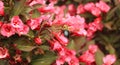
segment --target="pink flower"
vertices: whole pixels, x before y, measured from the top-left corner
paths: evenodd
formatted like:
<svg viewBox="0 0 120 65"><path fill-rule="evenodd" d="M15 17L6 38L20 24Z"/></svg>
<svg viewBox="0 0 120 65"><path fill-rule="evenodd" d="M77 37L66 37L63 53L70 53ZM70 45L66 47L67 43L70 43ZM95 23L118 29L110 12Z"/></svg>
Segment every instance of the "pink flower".
<svg viewBox="0 0 120 65"><path fill-rule="evenodd" d="M46 12L53 13L55 10L54 5L55 4L51 3L47 6L43 6L39 8L38 9L39 12L42 13L48 13Z"/></svg>
<svg viewBox="0 0 120 65"><path fill-rule="evenodd" d="M0 27L4 24L2 23L4 22L0 21Z"/></svg>
<svg viewBox="0 0 120 65"><path fill-rule="evenodd" d="M32 6L36 4L45 4L46 2L46 0L28 0L27 3L29 6Z"/></svg>
<svg viewBox="0 0 120 65"><path fill-rule="evenodd" d="M94 54L98 49L97 45L93 44L94 45L89 45L89 52Z"/></svg>
<svg viewBox="0 0 120 65"><path fill-rule="evenodd" d="M103 58L103 59L104 64L102 65L112 65L116 60L116 59L115 55L110 55L110 54L106 56Z"/></svg>
<svg viewBox="0 0 120 65"><path fill-rule="evenodd" d="M27 25L30 26L31 29L34 30L39 27L42 21L42 19L40 18L33 18L35 19L31 19L27 21Z"/></svg>
<svg viewBox="0 0 120 65"><path fill-rule="evenodd" d="M49 0L49 2L57 4L56 3L59 1L57 0Z"/></svg>
<svg viewBox="0 0 120 65"><path fill-rule="evenodd" d="M95 5L93 2L89 2L91 3L88 3L84 5L84 9L88 11L91 11L93 7L94 9Z"/></svg>
<svg viewBox="0 0 120 65"><path fill-rule="evenodd" d="M69 65L79 65L79 61L77 57L76 56L75 57L76 53L74 50L70 50L64 47L62 47L62 50L57 53L59 53L58 57L59 56L57 60L56 61L56 65L60 65L65 63L66 61L68 64Z"/></svg>
<svg viewBox="0 0 120 65"><path fill-rule="evenodd" d="M63 56L58 56L60 57L56 60L56 64L54 65L63 65L65 62L65 57Z"/></svg>
<svg viewBox="0 0 120 65"><path fill-rule="evenodd" d="M84 8L83 4L80 4L77 8L77 14L82 14L86 12Z"/></svg>
<svg viewBox="0 0 120 65"><path fill-rule="evenodd" d="M9 37L13 35L14 33L15 35L15 29L10 25L12 24L3 24L1 28L1 29L0 33L4 36Z"/></svg>
<svg viewBox="0 0 120 65"><path fill-rule="evenodd" d="M98 16L96 17L100 16L101 12L101 10L100 9L96 7L92 7L90 12L95 16Z"/></svg>
<svg viewBox="0 0 120 65"><path fill-rule="evenodd" d="M99 17L95 19L94 22L89 23L87 27L87 34L88 32L87 36L89 39L92 38L94 33L98 30L102 31L101 30L103 29L103 25L101 21L101 17Z"/></svg>
<svg viewBox="0 0 120 65"><path fill-rule="evenodd" d="M16 29L16 33L18 33L20 35L26 35L29 31L29 27L26 25L24 25L20 28L16 28L15 31Z"/></svg>
<svg viewBox="0 0 120 65"><path fill-rule="evenodd" d="M76 9L74 5L73 4L69 4L71 5L68 5L68 11L70 14L72 16L76 14Z"/></svg>
<svg viewBox="0 0 120 65"><path fill-rule="evenodd" d="M65 38L63 34L53 32L53 34L58 41L63 45L66 46L68 43L68 39L66 37Z"/></svg>
<svg viewBox="0 0 120 65"><path fill-rule="evenodd" d="M4 4L1 0L0 3L0 15L2 15L3 17L4 13Z"/></svg>
<svg viewBox="0 0 120 65"><path fill-rule="evenodd" d="M42 44L42 40L40 38L36 37L37 38L34 38L35 43L39 45Z"/></svg>
<svg viewBox="0 0 120 65"><path fill-rule="evenodd" d="M79 58L80 63L81 62L85 62L87 64L93 63L95 61L94 54L93 54L88 51L86 51L86 52L82 54Z"/></svg>
<svg viewBox="0 0 120 65"><path fill-rule="evenodd" d="M52 40L54 41L49 41L51 49L55 51L59 51L57 52L61 51L62 47L60 43L56 40Z"/></svg>
<svg viewBox="0 0 120 65"><path fill-rule="evenodd" d="M101 11L106 12L108 12L110 10L110 6L107 5L104 1L100 0L99 3L96 3L96 7L98 7Z"/></svg>
<svg viewBox="0 0 120 65"><path fill-rule="evenodd" d="M11 25L15 28L21 28L23 26L23 22L22 21L19 17L20 16L13 16L11 20Z"/></svg>
<svg viewBox="0 0 120 65"><path fill-rule="evenodd" d="M8 50L6 48L0 47L0 59L7 58L9 55Z"/></svg>
<svg viewBox="0 0 120 65"><path fill-rule="evenodd" d="M73 33L74 36L84 36L88 33L87 32L85 29L85 19L84 18L77 15L75 16L71 16L66 19L66 21L65 25L68 25L69 31Z"/></svg>

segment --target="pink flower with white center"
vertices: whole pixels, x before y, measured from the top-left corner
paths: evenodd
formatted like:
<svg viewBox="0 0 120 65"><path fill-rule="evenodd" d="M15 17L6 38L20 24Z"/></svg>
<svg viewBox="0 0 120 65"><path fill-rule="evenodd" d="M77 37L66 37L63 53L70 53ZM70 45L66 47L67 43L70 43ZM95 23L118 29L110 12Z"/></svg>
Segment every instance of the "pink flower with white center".
<svg viewBox="0 0 120 65"><path fill-rule="evenodd" d="M98 49L97 45L93 44L94 45L89 45L89 52L94 54Z"/></svg>
<svg viewBox="0 0 120 65"><path fill-rule="evenodd" d="M34 30L39 27L42 21L42 19L40 18L33 18L35 19L31 19L27 21L27 25L33 30Z"/></svg>
<svg viewBox="0 0 120 65"><path fill-rule="evenodd" d="M1 0L0 3L0 15L2 15L3 17L4 13L4 4Z"/></svg>
<svg viewBox="0 0 120 65"><path fill-rule="evenodd" d="M92 7L90 12L95 16L98 16L96 17L100 16L101 12L101 10L100 9L96 7Z"/></svg>
<svg viewBox="0 0 120 65"><path fill-rule="evenodd" d="M15 29L10 25L12 24L3 24L0 31L1 35L8 37L13 36L11 35L15 34Z"/></svg>
<svg viewBox="0 0 120 65"><path fill-rule="evenodd" d="M74 4L70 4L69 6L68 4L68 11L70 14L72 16L76 14L76 9Z"/></svg>
<svg viewBox="0 0 120 65"><path fill-rule="evenodd" d="M41 38L37 37L35 38L34 39L35 43L39 45L43 43L42 42Z"/></svg>
<svg viewBox="0 0 120 65"><path fill-rule="evenodd" d="M29 31L29 27L26 25L24 25L20 28L16 28L15 31L16 29L16 33L18 33L20 35L26 35Z"/></svg>
<svg viewBox="0 0 120 65"><path fill-rule="evenodd" d="M21 28L23 26L23 22L22 21L19 17L20 16L13 16L11 20L11 25L15 28Z"/></svg>
<svg viewBox="0 0 120 65"><path fill-rule="evenodd" d="M95 61L94 54L93 54L88 51L86 51L86 52L82 54L79 58L80 63L81 62L85 62L86 64L90 64L94 62Z"/></svg>
<svg viewBox="0 0 120 65"><path fill-rule="evenodd" d="M53 34L58 41L63 45L66 46L68 43L68 39L66 37L65 38L63 34L53 32Z"/></svg>
<svg viewBox="0 0 120 65"><path fill-rule="evenodd" d="M100 0L99 3L94 4L97 6L95 7L98 7L101 11L105 12L108 12L110 10L110 6L107 5L104 1Z"/></svg>
<svg viewBox="0 0 120 65"><path fill-rule="evenodd" d="M77 7L77 14L82 14L86 12L84 8L84 6L85 5L81 4Z"/></svg>
<svg viewBox="0 0 120 65"><path fill-rule="evenodd" d="M91 11L93 7L94 9L95 5L93 2L89 2L91 3L88 3L84 5L84 9L87 11Z"/></svg>
<svg viewBox="0 0 120 65"><path fill-rule="evenodd" d="M116 59L115 55L110 54L108 55L103 58L103 62L104 64L102 65L112 65L116 60Z"/></svg>
<svg viewBox="0 0 120 65"><path fill-rule="evenodd" d="M0 48L0 59L7 58L9 56L8 49L1 47Z"/></svg>

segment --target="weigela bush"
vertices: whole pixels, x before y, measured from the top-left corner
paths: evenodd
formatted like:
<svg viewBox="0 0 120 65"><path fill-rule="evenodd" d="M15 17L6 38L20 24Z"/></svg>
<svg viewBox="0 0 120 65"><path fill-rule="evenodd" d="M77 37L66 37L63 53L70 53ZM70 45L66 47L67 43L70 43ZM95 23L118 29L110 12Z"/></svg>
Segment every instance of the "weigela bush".
<svg viewBox="0 0 120 65"><path fill-rule="evenodd" d="M94 37L96 32L98 31L102 31L102 30L104 26L102 21L105 15L109 12L111 7L105 2L106 1L101 0L94 2L78 3L76 4L72 3L68 3L72 1L74 2L74 0L69 1L65 0L1 0L0 3L0 59L4 61L9 65L84 65L82 64L89 65L112 65L116 60L116 56L113 54L109 54L105 56L104 55L99 47L95 43L97 42L90 43ZM101 56L99 60L97 60L99 55L96 55L100 53L104 56ZM60 3L64 2L68 4L66 4Z"/></svg>

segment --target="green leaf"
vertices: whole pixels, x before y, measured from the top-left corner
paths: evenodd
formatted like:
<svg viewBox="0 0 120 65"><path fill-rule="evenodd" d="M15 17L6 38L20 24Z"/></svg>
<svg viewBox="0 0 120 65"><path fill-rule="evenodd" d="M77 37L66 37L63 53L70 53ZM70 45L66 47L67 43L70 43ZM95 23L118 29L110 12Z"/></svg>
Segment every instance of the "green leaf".
<svg viewBox="0 0 120 65"><path fill-rule="evenodd" d="M74 41L75 40L71 40L67 47L68 48L72 50L76 50L75 47L76 49Z"/></svg>
<svg viewBox="0 0 120 65"><path fill-rule="evenodd" d="M95 61L97 65L102 65L103 63L103 59L104 55L101 50L98 50L95 54Z"/></svg>
<svg viewBox="0 0 120 65"><path fill-rule="evenodd" d="M36 48L35 46L27 46L21 45L17 45L17 48L23 51L29 52Z"/></svg>
<svg viewBox="0 0 120 65"><path fill-rule="evenodd" d="M107 15L106 19L107 21L111 19L114 15L116 10L117 10L120 5L117 5L117 6L110 10Z"/></svg>
<svg viewBox="0 0 120 65"><path fill-rule="evenodd" d="M108 50L110 54L115 54L116 53L114 48L111 44L107 44L109 45L106 45L106 49Z"/></svg>
<svg viewBox="0 0 120 65"><path fill-rule="evenodd" d="M74 40L76 52L77 51L81 50L80 49L80 47L82 47L86 41L86 38L84 37L75 37Z"/></svg>
<svg viewBox="0 0 120 65"><path fill-rule="evenodd" d="M31 41L26 38L17 38L19 39L14 42L15 43L17 44L17 48L23 51L29 52L36 48L37 47L33 46L33 43L35 43Z"/></svg>
<svg viewBox="0 0 120 65"><path fill-rule="evenodd" d="M32 18L36 18L40 16L40 14L38 10L34 10L32 16Z"/></svg>
<svg viewBox="0 0 120 65"><path fill-rule="evenodd" d="M45 45L41 45L40 48L43 50L49 50L49 46Z"/></svg>
<svg viewBox="0 0 120 65"><path fill-rule="evenodd" d="M4 60L0 60L0 65L9 65L8 61Z"/></svg>
<svg viewBox="0 0 120 65"><path fill-rule="evenodd" d="M119 59L112 65L120 65L120 59Z"/></svg>
<svg viewBox="0 0 120 65"><path fill-rule="evenodd" d="M47 52L46 54L41 56L37 56L37 60L36 58L31 61L31 65L51 65L52 62L53 64L54 60L55 62L56 56L55 54L51 52Z"/></svg>
<svg viewBox="0 0 120 65"><path fill-rule="evenodd" d="M14 16L18 15L24 10L25 6L25 4L26 0L20 0L20 2L16 2L14 7L11 13L10 19Z"/></svg>
<svg viewBox="0 0 120 65"><path fill-rule="evenodd" d="M34 34L32 30L30 30L26 36L31 37L29 38L34 38Z"/></svg>

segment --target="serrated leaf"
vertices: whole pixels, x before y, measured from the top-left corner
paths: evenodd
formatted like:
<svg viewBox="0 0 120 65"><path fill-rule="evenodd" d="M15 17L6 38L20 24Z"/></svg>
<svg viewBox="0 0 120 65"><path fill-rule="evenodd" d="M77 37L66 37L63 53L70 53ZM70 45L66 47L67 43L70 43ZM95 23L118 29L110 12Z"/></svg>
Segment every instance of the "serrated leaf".
<svg viewBox="0 0 120 65"><path fill-rule="evenodd" d="M102 65L103 63L103 59L104 55L101 50L98 50L95 54L95 61L97 65Z"/></svg>
<svg viewBox="0 0 120 65"><path fill-rule="evenodd" d="M33 59L31 62L31 65L52 65L50 64L54 62L56 58L55 54L54 54L50 52L48 53L46 53L46 54L42 56L38 56L37 59Z"/></svg>

